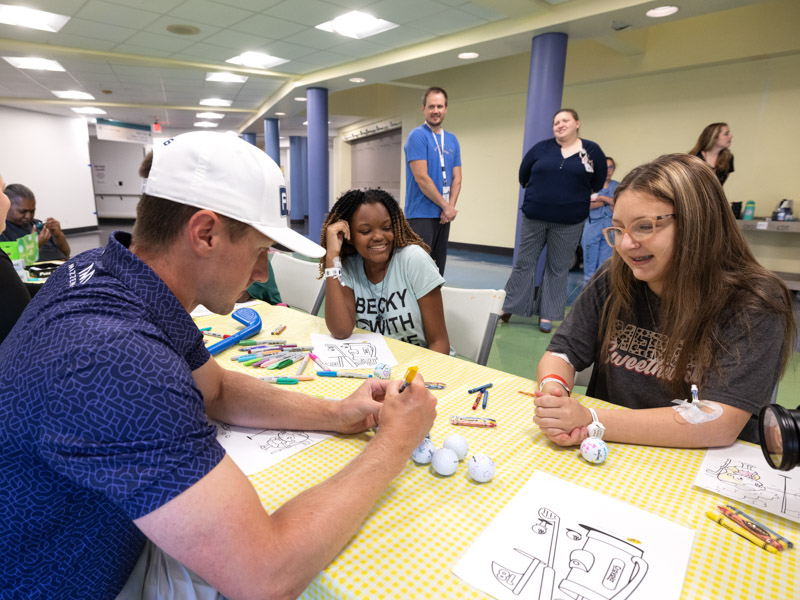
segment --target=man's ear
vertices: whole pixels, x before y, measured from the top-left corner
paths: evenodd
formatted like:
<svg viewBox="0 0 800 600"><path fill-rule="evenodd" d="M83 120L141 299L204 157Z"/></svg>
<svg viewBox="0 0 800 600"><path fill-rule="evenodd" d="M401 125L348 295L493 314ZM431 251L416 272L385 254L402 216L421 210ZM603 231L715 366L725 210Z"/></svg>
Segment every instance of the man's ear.
<svg viewBox="0 0 800 600"><path fill-rule="evenodd" d="M186 232L190 245L195 253L199 256L206 256L218 246L224 227L219 215L210 210L200 210L192 215L189 220L186 227Z"/></svg>

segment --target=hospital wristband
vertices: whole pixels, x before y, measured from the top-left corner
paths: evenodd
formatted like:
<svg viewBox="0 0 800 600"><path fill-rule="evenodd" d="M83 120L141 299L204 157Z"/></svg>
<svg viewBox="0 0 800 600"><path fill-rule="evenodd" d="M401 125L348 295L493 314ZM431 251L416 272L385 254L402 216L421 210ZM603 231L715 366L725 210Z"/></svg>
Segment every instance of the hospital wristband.
<svg viewBox="0 0 800 600"><path fill-rule="evenodd" d="M592 418L592 422L588 425L587 429L590 437L602 439L605 431L605 427L600 422L597 416L596 411L592 408L587 407L590 412Z"/></svg>
<svg viewBox="0 0 800 600"><path fill-rule="evenodd" d="M342 273L342 269L338 267L334 267L332 268L326 268L324 271L324 275L325 279L332 278L336 279L340 279Z"/></svg>
<svg viewBox="0 0 800 600"><path fill-rule="evenodd" d="M539 390L542 391L544 385L549 382L555 382L562 386L568 396L571 392L565 380L559 376L554 374L549 374L542 378L539 384Z"/></svg>

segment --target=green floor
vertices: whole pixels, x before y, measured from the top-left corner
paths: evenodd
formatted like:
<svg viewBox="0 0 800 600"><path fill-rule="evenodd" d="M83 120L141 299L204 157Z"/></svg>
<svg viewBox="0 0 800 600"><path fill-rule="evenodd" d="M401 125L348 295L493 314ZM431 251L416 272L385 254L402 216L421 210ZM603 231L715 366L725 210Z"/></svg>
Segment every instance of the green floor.
<svg viewBox="0 0 800 600"><path fill-rule="evenodd" d="M543 333L538 330L538 317L528 318L513 316L508 324L499 322L496 332L494 343L486 366L535 380L536 365L546 349L552 335ZM795 352L791 362L779 385L778 403L787 408L796 409L800 404L800 353ZM585 388L578 387L577 391L584 392Z"/></svg>

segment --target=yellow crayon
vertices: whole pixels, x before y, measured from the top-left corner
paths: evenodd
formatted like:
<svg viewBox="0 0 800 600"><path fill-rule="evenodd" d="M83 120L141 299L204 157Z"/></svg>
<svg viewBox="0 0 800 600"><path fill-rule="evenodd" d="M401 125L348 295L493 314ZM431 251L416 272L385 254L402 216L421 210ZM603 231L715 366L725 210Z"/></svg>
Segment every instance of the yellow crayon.
<svg viewBox="0 0 800 600"><path fill-rule="evenodd" d="M755 536L723 515L710 511L706 511L706 516L726 528L771 553L777 553L777 549L771 545L759 539Z"/></svg>

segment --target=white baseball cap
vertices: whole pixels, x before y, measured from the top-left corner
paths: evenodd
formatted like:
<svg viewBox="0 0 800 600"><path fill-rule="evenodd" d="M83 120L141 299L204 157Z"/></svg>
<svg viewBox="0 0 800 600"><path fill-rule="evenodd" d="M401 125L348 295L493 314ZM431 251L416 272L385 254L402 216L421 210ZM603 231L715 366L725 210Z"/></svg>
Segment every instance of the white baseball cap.
<svg viewBox="0 0 800 600"><path fill-rule="evenodd" d="M253 145L242 140L233 132L189 132L154 144L152 165L148 178L144 180L142 191L146 194L203 209L207 209L235 220L246 223L274 241L292 250L314 259L325 255L325 249L290 228L285 183L281 170L271 158Z"/></svg>

